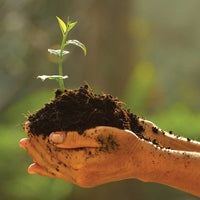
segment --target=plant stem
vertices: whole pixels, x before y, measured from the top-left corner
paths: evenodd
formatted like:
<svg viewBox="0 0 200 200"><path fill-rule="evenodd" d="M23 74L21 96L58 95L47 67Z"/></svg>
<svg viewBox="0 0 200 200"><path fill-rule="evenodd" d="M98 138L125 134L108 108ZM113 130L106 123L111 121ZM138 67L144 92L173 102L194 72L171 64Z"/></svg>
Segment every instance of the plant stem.
<svg viewBox="0 0 200 200"><path fill-rule="evenodd" d="M67 31L63 36L63 40L62 41L60 54L59 59L59 75L62 76L63 76L62 63L62 56L65 45L66 40L67 36ZM64 82L62 78L61 80L60 78L59 83L61 90L61 92L64 92L65 87L64 89Z"/></svg>

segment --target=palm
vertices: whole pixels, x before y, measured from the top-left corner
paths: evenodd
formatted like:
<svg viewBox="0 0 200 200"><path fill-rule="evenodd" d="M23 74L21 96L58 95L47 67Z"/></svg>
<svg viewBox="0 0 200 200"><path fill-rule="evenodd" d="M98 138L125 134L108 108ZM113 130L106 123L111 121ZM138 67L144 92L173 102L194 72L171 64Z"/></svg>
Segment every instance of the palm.
<svg viewBox="0 0 200 200"><path fill-rule="evenodd" d="M87 130L81 136L76 132L57 132L65 135L65 141L61 144L56 144L51 142L52 137L43 139L42 135L38 136L34 136L29 133L30 139L21 140L21 146L24 147L37 164L28 169L31 173L31 169L36 168L38 174L55 178L57 178L74 183L83 187L90 187L112 181L128 178L132 166L131 156L137 145L134 145L140 141L133 133L110 127L96 127L96 128ZM26 127L26 131L28 132L28 127Z"/></svg>

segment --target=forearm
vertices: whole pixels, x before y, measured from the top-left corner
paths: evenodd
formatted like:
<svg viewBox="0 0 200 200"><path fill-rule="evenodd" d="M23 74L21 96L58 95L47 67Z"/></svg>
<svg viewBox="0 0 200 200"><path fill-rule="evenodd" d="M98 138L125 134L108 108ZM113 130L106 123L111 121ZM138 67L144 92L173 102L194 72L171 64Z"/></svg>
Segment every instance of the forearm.
<svg viewBox="0 0 200 200"><path fill-rule="evenodd" d="M142 174L140 174L141 180L149 182L155 182L167 185L193 194L199 196L200 196L200 153L187 152L170 150L166 149L155 148L153 145L149 145L148 150L145 157L141 162L143 165Z"/></svg>
<svg viewBox="0 0 200 200"><path fill-rule="evenodd" d="M177 136L164 131L157 127L151 122L146 120L140 119L139 122L142 127L143 125L144 131L143 133L142 133L145 138L149 139L153 142L157 143L161 146L175 150L190 151L196 152L200 152L200 142L194 141L186 138L180 137Z"/></svg>

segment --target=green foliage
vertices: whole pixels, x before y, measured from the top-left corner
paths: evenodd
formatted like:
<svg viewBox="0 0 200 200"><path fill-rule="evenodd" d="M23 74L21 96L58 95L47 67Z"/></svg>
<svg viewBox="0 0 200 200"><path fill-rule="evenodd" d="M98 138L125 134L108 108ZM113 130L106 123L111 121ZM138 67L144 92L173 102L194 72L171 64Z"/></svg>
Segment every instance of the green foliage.
<svg viewBox="0 0 200 200"><path fill-rule="evenodd" d="M57 19L60 26L61 31L63 35L66 33L66 28L67 30L66 25L60 18L56 16Z"/></svg>
<svg viewBox="0 0 200 200"><path fill-rule="evenodd" d="M55 75L50 76L46 75L43 75L41 76L36 77L39 78L43 81L45 81L47 79L51 79L55 80L59 82L61 79L65 79L69 77L67 75L63 76Z"/></svg>
<svg viewBox="0 0 200 200"><path fill-rule="evenodd" d="M59 49L60 50L48 49L48 52L50 52L50 54L53 54L58 56L59 58L61 50ZM62 54L62 56L70 53L69 51L63 51Z"/></svg>
<svg viewBox="0 0 200 200"><path fill-rule="evenodd" d="M67 23L67 30L68 32L78 23L76 22L71 23L71 21L69 21L69 18L68 16Z"/></svg>
<svg viewBox="0 0 200 200"><path fill-rule="evenodd" d="M85 55L86 55L87 52L86 49L85 45L80 42L77 40L68 40L65 45L66 46L70 44L75 45L79 47L83 50Z"/></svg>
<svg viewBox="0 0 200 200"><path fill-rule="evenodd" d="M63 37L61 45L61 49L56 50L54 49L48 49L48 53L49 51L51 55L52 54L56 55L59 59L59 75L50 75L52 76L44 75L36 77L39 78L43 81L47 79L52 79L56 80L59 84L62 92L64 92L64 83L63 79L69 78L68 77L67 75L63 76L62 63L62 57L67 54L69 54L69 51L65 51L64 49L67 45L71 44L79 47L83 50L85 55L86 55L86 49L85 45L80 42L77 40L68 40L66 43L67 37L67 36L70 30L75 26L77 22L75 22L71 23L68 16L67 23L66 25L58 16L57 18L62 34Z"/></svg>

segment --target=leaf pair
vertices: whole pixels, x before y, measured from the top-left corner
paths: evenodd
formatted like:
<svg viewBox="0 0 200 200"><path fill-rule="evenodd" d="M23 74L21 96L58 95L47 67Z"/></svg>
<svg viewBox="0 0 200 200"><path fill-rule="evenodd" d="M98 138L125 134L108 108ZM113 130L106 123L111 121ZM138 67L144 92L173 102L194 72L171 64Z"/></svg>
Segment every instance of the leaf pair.
<svg viewBox="0 0 200 200"><path fill-rule="evenodd" d="M60 51L60 49L56 50L52 49L48 49L48 52L50 52L50 54L54 54L58 56L59 58L60 56L61 49ZM70 53L69 51L63 51L62 54L62 56Z"/></svg>
<svg viewBox="0 0 200 200"><path fill-rule="evenodd" d="M69 40L65 43L65 47L66 46L70 44L80 47L84 52L84 55L86 55L87 51L86 53L86 48L84 44L83 44L77 40ZM48 49L48 53L49 51L51 55L52 54L59 56L57 57L60 57L60 53L61 51L59 48L58 50L52 49ZM65 51L63 50L62 52L62 56L71 53L69 51Z"/></svg>
<svg viewBox="0 0 200 200"><path fill-rule="evenodd" d="M63 35L67 33L75 26L77 22L75 22L71 23L69 20L69 16L67 20L67 25L58 17L56 16L57 19L59 23L61 31Z"/></svg>

